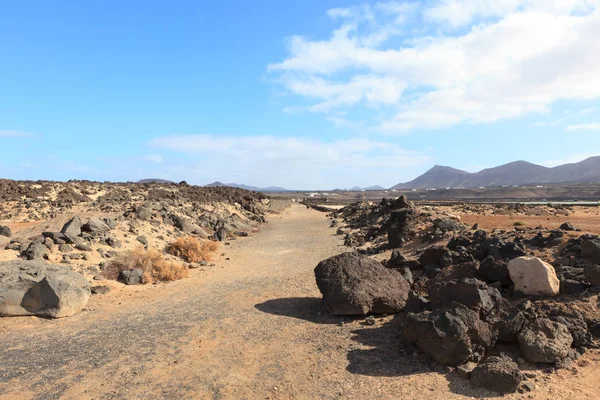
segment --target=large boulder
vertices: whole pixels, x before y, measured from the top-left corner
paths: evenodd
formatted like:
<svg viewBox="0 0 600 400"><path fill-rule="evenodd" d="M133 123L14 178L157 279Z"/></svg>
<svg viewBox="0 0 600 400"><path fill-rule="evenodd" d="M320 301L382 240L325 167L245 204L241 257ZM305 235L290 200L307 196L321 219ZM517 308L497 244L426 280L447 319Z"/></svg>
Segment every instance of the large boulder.
<svg viewBox="0 0 600 400"><path fill-rule="evenodd" d="M185 217L175 214L170 214L164 218L165 223L175 226L178 229L185 233L197 233L204 232L201 227L193 223Z"/></svg>
<svg viewBox="0 0 600 400"><path fill-rule="evenodd" d="M426 249L422 253L419 258L419 262L422 266L431 265L436 265L442 268L452 265L453 259L452 252L445 247L437 246L433 246Z"/></svg>
<svg viewBox="0 0 600 400"><path fill-rule="evenodd" d="M481 245L481 249L486 256L490 255L497 259L509 260L526 255L526 251L521 244L513 242L507 243L501 239L497 237L490 237L484 241Z"/></svg>
<svg viewBox="0 0 600 400"><path fill-rule="evenodd" d="M486 321L492 324L498 335L498 341L507 342L516 342L516 335L521 331L527 320L523 312L517 308L512 306L509 301L503 298L501 298L496 301L494 308L485 317Z"/></svg>
<svg viewBox="0 0 600 400"><path fill-rule="evenodd" d="M560 290L560 282L553 267L549 264L538 258L534 257L519 257L512 260L508 263L508 270L510 278L514 284L514 289L526 295L531 295L554 296L559 294Z"/></svg>
<svg viewBox="0 0 600 400"><path fill-rule="evenodd" d="M546 318L539 318L528 325L518 334L517 338L522 352L526 360L535 363L552 363L564 359L569 353L573 339L566 325L551 320Z"/></svg>
<svg viewBox="0 0 600 400"><path fill-rule="evenodd" d="M576 231L577 229L570 223L569 222L565 222L558 228L565 231Z"/></svg>
<svg viewBox="0 0 600 400"><path fill-rule="evenodd" d="M478 362L482 359L488 349L494 346L496 339L496 335L491 325L481 320L478 313L458 303L451 303L445 307L432 311L427 311L420 313L408 313L403 328L403 334L405 338L413 342L426 354L441 364L455 366L471 361Z"/></svg>
<svg viewBox="0 0 600 400"><path fill-rule="evenodd" d="M590 284L596 286L600 286L600 265L589 265L584 267L584 275Z"/></svg>
<svg viewBox="0 0 600 400"><path fill-rule="evenodd" d="M79 216L75 216L65 224L61 230L61 232L64 236L70 243L74 243L77 241L77 237L81 235L82 231L82 222Z"/></svg>
<svg viewBox="0 0 600 400"><path fill-rule="evenodd" d="M136 209L135 213L138 219L140 219L146 221L150 220L152 217L152 210L147 207L143 206L141 206Z"/></svg>
<svg viewBox="0 0 600 400"><path fill-rule="evenodd" d="M138 268L133 269L120 271L119 275L118 280L122 282L127 285L139 285L143 283L144 279L144 272Z"/></svg>
<svg viewBox="0 0 600 400"><path fill-rule="evenodd" d="M463 224L456 220L452 218L439 218L434 220L433 224L435 228L439 229L443 232L461 231L467 228Z"/></svg>
<svg viewBox="0 0 600 400"><path fill-rule="evenodd" d="M459 303L477 312L481 311L488 312L494 308L495 304L502 296L497 289L488 287L488 285L479 280L470 278L447 281L437 282L431 285L428 291L431 303L434 308L440 308L452 302Z"/></svg>
<svg viewBox="0 0 600 400"><path fill-rule="evenodd" d="M0 226L0 236L10 237L12 236L12 232L10 228L11 227L5 226Z"/></svg>
<svg viewBox="0 0 600 400"><path fill-rule="evenodd" d="M523 375L520 371L518 365L506 355L488 357L471 372L470 376L472 383L476 386L485 388L500 393L512 393L516 391L523 379Z"/></svg>
<svg viewBox="0 0 600 400"><path fill-rule="evenodd" d="M584 239L581 243L581 257L591 259L593 263L600 264L600 239L595 238L593 239Z"/></svg>
<svg viewBox="0 0 600 400"><path fill-rule="evenodd" d="M90 218L82 228L82 231L88 232L94 235L110 231L111 229L105 222L98 218L94 217Z"/></svg>
<svg viewBox="0 0 600 400"><path fill-rule="evenodd" d="M480 263L479 274L487 279L492 282L500 281L509 277L509 275L506 262L500 259L497 259L492 256L489 256Z"/></svg>
<svg viewBox="0 0 600 400"><path fill-rule="evenodd" d="M323 295L324 302L331 313L335 315L365 315L371 313L397 313L403 309L407 301L410 289L410 285L400 272L386 268L379 262L357 253L350 252L335 256L320 262L314 270L318 288Z"/></svg>
<svg viewBox="0 0 600 400"><path fill-rule="evenodd" d="M41 260L47 257L49 252L47 247L41 243L33 242L20 254L23 259L28 260Z"/></svg>
<svg viewBox="0 0 600 400"><path fill-rule="evenodd" d="M66 267L53 265L38 261L27 261L17 260L0 263L0 316L15 316L34 315L46 317L58 318L71 316L85 307L91 294L89 282L81 275Z"/></svg>

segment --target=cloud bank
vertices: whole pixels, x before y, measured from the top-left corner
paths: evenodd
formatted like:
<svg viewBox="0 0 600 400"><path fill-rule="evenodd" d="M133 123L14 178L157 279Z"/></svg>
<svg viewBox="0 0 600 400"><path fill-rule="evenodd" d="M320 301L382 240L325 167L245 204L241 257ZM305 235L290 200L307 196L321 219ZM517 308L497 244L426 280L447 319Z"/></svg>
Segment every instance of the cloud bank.
<svg viewBox="0 0 600 400"><path fill-rule="evenodd" d="M600 0L443 0L428 2L389 2L328 10L327 14L337 27L324 40L298 35L287 38L287 59L268 65L270 76L292 96L304 102L306 111L329 114L359 107L377 109L368 122L377 131L398 134L417 129L441 128L463 123L489 123L548 111L551 105L560 100L591 100L600 98L600 40ZM352 125L360 121L347 121Z"/></svg>
<svg viewBox="0 0 600 400"><path fill-rule="evenodd" d="M370 186L376 183L393 185L402 178L403 170L410 176L411 169L432 161L426 154L406 150L394 143L364 139L354 139L327 141L309 138L261 136L239 137L219 137L208 135L170 135L153 139L147 144L153 148L187 154L193 158L192 162L182 162L170 170L171 173L192 178L196 181L205 179L234 181L257 185L281 185L281 182L288 182L295 188L331 188L331 182L338 182L340 186L362 184Z"/></svg>

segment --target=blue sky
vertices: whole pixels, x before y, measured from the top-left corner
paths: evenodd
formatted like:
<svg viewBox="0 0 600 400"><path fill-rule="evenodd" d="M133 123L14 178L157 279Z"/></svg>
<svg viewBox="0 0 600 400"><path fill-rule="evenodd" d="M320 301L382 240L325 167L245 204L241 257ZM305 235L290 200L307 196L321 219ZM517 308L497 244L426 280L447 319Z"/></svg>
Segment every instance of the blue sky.
<svg viewBox="0 0 600 400"><path fill-rule="evenodd" d="M472 171L520 159L551 166L600 154L600 8L599 0L447 0L420 2L308 1L226 1L214 2L178 1L38 1L2 2L0 12L0 177L19 179L52 179L135 180L152 176L204 185L215 180L263 186L276 185L291 188L325 188L378 185L389 186L411 179L438 163Z"/></svg>

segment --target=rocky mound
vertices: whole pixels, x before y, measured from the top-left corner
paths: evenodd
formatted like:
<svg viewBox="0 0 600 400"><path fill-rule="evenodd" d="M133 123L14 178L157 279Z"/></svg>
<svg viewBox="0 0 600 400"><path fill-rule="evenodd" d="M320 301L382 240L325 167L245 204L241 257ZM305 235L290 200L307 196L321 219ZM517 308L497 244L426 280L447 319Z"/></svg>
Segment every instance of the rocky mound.
<svg viewBox="0 0 600 400"><path fill-rule="evenodd" d="M401 198L394 201L385 200L378 204L356 203L331 214L332 225L345 234L345 244L356 247L368 242L373 245L367 249L357 249L364 254L376 254L395 248L390 258L381 264L407 278L410 289L402 317L402 336L438 363L456 367L462 376L470 376L474 384L499 392L513 392L519 388L524 376L520 371L520 365L563 368L587 350L598 346L595 340L600 334L600 314L595 307L600 291L600 237L589 235L568 239L566 232L576 231L570 224L563 224L560 230L546 230L542 228L490 232L466 227L455 216L435 214L430 208L417 208ZM364 288L376 282L379 287L386 287L386 297L404 296L405 288L395 288L395 278L378 272L377 262L360 260L362 274L350 273L352 284L344 286L343 299L354 299L367 293ZM328 260L322 262L330 268L340 265L344 257L334 261ZM329 288L318 282L326 302ZM351 261L345 261L349 271L359 269ZM341 278L347 269L337 267ZM376 313L373 308L366 307L361 310ZM388 279L389 287L381 282L381 278ZM347 226L338 226L341 219Z"/></svg>
<svg viewBox="0 0 600 400"><path fill-rule="evenodd" d="M164 253L170 244L182 237L192 237L201 241L224 242L247 236L265 222L270 211L271 200L263 194L242 189L226 187L196 187L183 182L179 184L146 183L142 184L124 183L102 183L85 181L53 182L36 182L0 180L0 220L10 222L10 226L0 226L0 238L4 252L2 259L42 260L52 263L68 265L75 270L94 277L101 274L110 261L121 253L142 246L147 250L157 250L170 260L171 255ZM275 210L281 210L290 203L275 199ZM200 266L181 258L184 264L195 269ZM213 251L219 245L212 245Z"/></svg>

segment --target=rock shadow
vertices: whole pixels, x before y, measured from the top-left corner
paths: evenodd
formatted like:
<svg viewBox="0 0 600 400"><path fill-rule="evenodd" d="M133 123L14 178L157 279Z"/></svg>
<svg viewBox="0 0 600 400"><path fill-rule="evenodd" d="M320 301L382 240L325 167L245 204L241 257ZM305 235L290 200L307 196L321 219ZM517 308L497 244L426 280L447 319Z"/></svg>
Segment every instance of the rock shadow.
<svg viewBox="0 0 600 400"><path fill-rule="evenodd" d="M432 371L431 363L420 354L416 357L411 357L415 350L412 345L404 340L401 335L401 316L396 316L390 321L379 327L371 327L352 331L353 337L352 339L362 345L372 347L368 349L354 349L349 351L347 356L349 363L347 367L347 371L357 375L391 377L404 376L428 372Z"/></svg>
<svg viewBox="0 0 600 400"><path fill-rule="evenodd" d="M372 347L368 349L354 349L349 351L347 355L348 362L347 371L354 374L376 377L398 377L429 373L439 373L445 376L448 382L448 389L453 393L470 397L481 398L497 397L499 394L480 388L475 387L469 380L462 378L452 369L440 365L430 359L411 343L402 337L402 326L403 314L398 314L390 321L380 326L354 330L352 339L362 345Z"/></svg>
<svg viewBox="0 0 600 400"><path fill-rule="evenodd" d="M498 394L476 387L468 380L462 378L455 372L434 362L411 343L405 340L402 335L402 326L403 314L398 314L390 321L378 326L367 326L352 331L352 340L369 349L353 349L348 352L347 357L348 363L346 370L353 374L375 377L398 377L429 373L439 373L444 374L448 382L448 389L453 393L466 396L480 398L486 398L498 396ZM336 324L364 319L365 317L334 316L329 313L321 298L307 297L293 297L269 300L254 306L257 310L274 315L295 318L318 324Z"/></svg>
<svg viewBox="0 0 600 400"><path fill-rule="evenodd" d="M454 372L450 374L446 375L448 382L448 388L452 393L468 397L469 398L476 398L480 399L485 398L495 398L502 397L504 394L490 391L486 389L477 387L472 384L470 380L464 379L460 377Z"/></svg>
<svg viewBox="0 0 600 400"><path fill-rule="evenodd" d="M283 316L295 318L319 324L337 324L356 319L351 317L337 316L331 315L326 308L321 298L307 297L294 297L290 298L284 298L269 300L255 305L255 308L263 312L279 316Z"/></svg>

